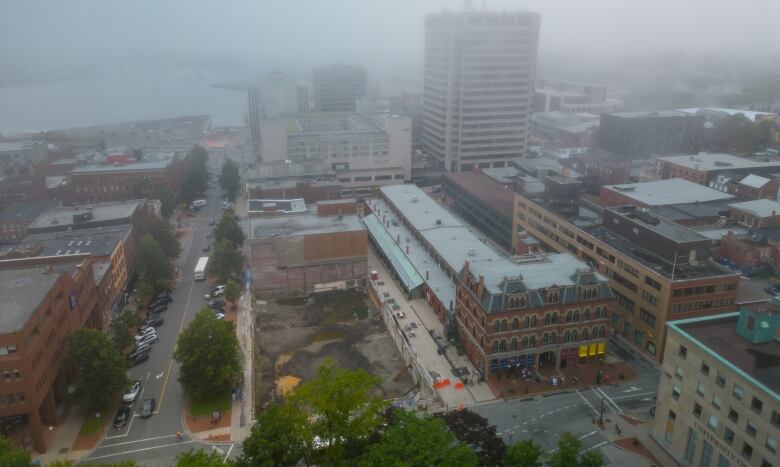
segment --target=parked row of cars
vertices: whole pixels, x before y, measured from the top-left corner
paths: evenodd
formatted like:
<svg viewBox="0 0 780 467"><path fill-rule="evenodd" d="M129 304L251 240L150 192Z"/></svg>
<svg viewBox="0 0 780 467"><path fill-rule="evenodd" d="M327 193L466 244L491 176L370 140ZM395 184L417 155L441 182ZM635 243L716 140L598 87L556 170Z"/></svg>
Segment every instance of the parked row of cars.
<svg viewBox="0 0 780 467"><path fill-rule="evenodd" d="M144 321L140 325L138 334L135 337L135 344L128 357L133 366L140 364L148 360L152 345L160 340L157 335L157 328L164 323L164 318L160 315L165 312L168 306L172 301L172 297L169 291L163 291L154 298L147 307L147 315Z"/></svg>

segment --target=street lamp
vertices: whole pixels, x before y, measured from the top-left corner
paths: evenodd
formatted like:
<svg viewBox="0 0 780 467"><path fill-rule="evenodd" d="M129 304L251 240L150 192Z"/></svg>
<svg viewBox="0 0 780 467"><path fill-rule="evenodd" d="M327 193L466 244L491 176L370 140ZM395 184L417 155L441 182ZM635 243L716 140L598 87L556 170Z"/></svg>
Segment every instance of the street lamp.
<svg viewBox="0 0 780 467"><path fill-rule="evenodd" d="M599 420L598 419L599 426L603 427L604 423L603 420L603 416L605 408L605 404L603 396L601 399L601 405L600 409Z"/></svg>

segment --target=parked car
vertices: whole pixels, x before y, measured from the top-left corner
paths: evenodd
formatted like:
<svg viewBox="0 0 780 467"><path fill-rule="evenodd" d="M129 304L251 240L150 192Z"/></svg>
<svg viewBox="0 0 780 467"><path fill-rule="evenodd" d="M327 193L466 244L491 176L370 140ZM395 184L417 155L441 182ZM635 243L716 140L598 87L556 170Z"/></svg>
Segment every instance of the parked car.
<svg viewBox="0 0 780 467"><path fill-rule="evenodd" d="M129 355L129 358L132 359L136 356L141 354L144 353L148 353L151 349L151 345L147 343L148 344L136 344L133 348L133 349Z"/></svg>
<svg viewBox="0 0 780 467"><path fill-rule="evenodd" d="M212 238L213 236L213 232L211 231L209 231L206 236L206 238Z"/></svg>
<svg viewBox="0 0 780 467"><path fill-rule="evenodd" d="M209 225L212 226L216 225L217 221L213 219L212 218L209 222Z"/></svg>
<svg viewBox="0 0 780 467"><path fill-rule="evenodd" d="M126 389L123 395L123 402L130 403L134 402L138 396L141 388L141 384L140 380L134 380L130 387Z"/></svg>
<svg viewBox="0 0 780 467"><path fill-rule="evenodd" d="M156 401L154 398L150 398L143 401L140 413L140 418L150 418L153 413L154 409L156 405Z"/></svg>
<svg viewBox="0 0 780 467"><path fill-rule="evenodd" d="M211 308L213 312L218 314L220 313L224 314L225 313L225 309L223 308Z"/></svg>
<svg viewBox="0 0 780 467"><path fill-rule="evenodd" d="M156 334L156 330L153 328L146 328L139 330L139 332L135 337L135 341L138 342L140 341L145 337L150 334Z"/></svg>
<svg viewBox="0 0 780 467"><path fill-rule="evenodd" d="M146 320L142 323L142 326L153 328L157 328L158 327L164 323L164 318L163 318L158 315L149 315L151 316L147 316Z"/></svg>
<svg viewBox="0 0 780 467"><path fill-rule="evenodd" d="M215 287L205 295L206 299L219 297L220 296L224 294L225 286L226 285L219 285Z"/></svg>
<svg viewBox="0 0 780 467"><path fill-rule="evenodd" d="M133 367L138 365L148 360L149 358L149 351L138 354L130 359L131 364Z"/></svg>
<svg viewBox="0 0 780 467"><path fill-rule="evenodd" d="M121 406L118 410L114 418L113 423L113 427L117 429L121 428L127 424L131 416L130 407L126 406Z"/></svg>
<svg viewBox="0 0 780 467"><path fill-rule="evenodd" d="M780 295L780 284L771 284L764 288L764 291L773 296L775 296Z"/></svg>
<svg viewBox="0 0 780 467"><path fill-rule="evenodd" d="M208 243L203 246L203 251L206 252L210 251L211 247L210 249L210 243L209 245Z"/></svg>
<svg viewBox="0 0 780 467"><path fill-rule="evenodd" d="M172 302L172 296L170 292L168 291L163 291L158 294L154 299L155 302L160 301L166 303L166 304Z"/></svg>
<svg viewBox="0 0 780 467"><path fill-rule="evenodd" d="M223 313L216 313L215 317L219 320L224 320L225 316L225 314Z"/></svg>
<svg viewBox="0 0 780 467"><path fill-rule="evenodd" d="M207 303L208 307L213 308L211 309L219 308L223 308L225 304L224 300L212 300Z"/></svg>
<svg viewBox="0 0 780 467"><path fill-rule="evenodd" d="M148 334L142 337L142 339L138 341L139 345L156 343L160 340L159 339L156 333L156 332L154 333ZM153 329L155 328L150 328Z"/></svg>
<svg viewBox="0 0 780 467"><path fill-rule="evenodd" d="M166 306L172 302L172 300L169 295L164 297L161 297L151 301L147 307L149 308L151 307Z"/></svg>
<svg viewBox="0 0 780 467"><path fill-rule="evenodd" d="M161 313L167 311L167 305L159 305L152 307L148 308L148 313L154 314Z"/></svg>

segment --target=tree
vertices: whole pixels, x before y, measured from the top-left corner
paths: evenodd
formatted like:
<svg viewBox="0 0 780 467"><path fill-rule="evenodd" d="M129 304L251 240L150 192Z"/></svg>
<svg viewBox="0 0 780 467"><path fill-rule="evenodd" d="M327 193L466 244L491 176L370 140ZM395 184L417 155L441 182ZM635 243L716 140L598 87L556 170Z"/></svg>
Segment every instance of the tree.
<svg viewBox="0 0 780 467"><path fill-rule="evenodd" d="M232 302L238 299L241 294L241 290L237 283L233 280L229 280L226 284L224 294L226 300Z"/></svg>
<svg viewBox="0 0 780 467"><path fill-rule="evenodd" d="M114 343L118 349L126 349L129 345L133 343L133 337L130 330L137 325L139 321L137 313L131 309L126 309L118 316L111 321L110 326L110 336Z"/></svg>
<svg viewBox="0 0 780 467"><path fill-rule="evenodd" d="M164 252L167 257L172 258L178 257L182 250L174 228L168 221L161 219L155 219L149 226L149 234L157 242Z"/></svg>
<svg viewBox="0 0 780 467"><path fill-rule="evenodd" d="M720 119L709 132L708 144L713 151L732 153L750 153L764 150L771 143L771 123L767 121L753 122L742 114L737 114Z"/></svg>
<svg viewBox="0 0 780 467"><path fill-rule="evenodd" d="M491 466L500 465L505 456L506 446L503 440L498 436L495 426L489 424L487 419L476 413L467 409L446 412L442 417L447 427L461 443L473 447L479 457L479 464L483 466Z"/></svg>
<svg viewBox="0 0 780 467"><path fill-rule="evenodd" d="M94 329L82 328L77 330L69 337L67 351L66 367L70 370L77 372L72 397L77 402L85 404L90 409L104 409L115 398L117 393L129 385L129 380L127 376L127 363L124 357L105 333Z"/></svg>
<svg viewBox="0 0 780 467"><path fill-rule="evenodd" d="M175 205L175 200L171 192L166 189L160 188L155 192L154 197L160 201L161 205L161 214L164 219L168 219L173 212Z"/></svg>
<svg viewBox="0 0 780 467"><path fill-rule="evenodd" d="M176 457L176 467L219 467L231 464L233 462L224 463L221 455L215 452L207 452L202 449L196 451L192 449L188 451L180 454Z"/></svg>
<svg viewBox="0 0 780 467"><path fill-rule="evenodd" d="M543 452L539 445L528 439L508 446L504 462L505 467L542 467Z"/></svg>
<svg viewBox="0 0 780 467"><path fill-rule="evenodd" d="M138 270L142 278L152 287L153 293L168 287L173 279L173 271L171 262L159 244L151 235L147 234L141 238L137 261L138 261Z"/></svg>
<svg viewBox="0 0 780 467"><path fill-rule="evenodd" d="M133 461L118 461L120 462L108 463L88 463L80 462L79 465L81 467L136 467L137 464ZM47 464L46 467L74 467L75 463L70 460L60 460Z"/></svg>
<svg viewBox="0 0 780 467"><path fill-rule="evenodd" d="M189 163L182 186L182 198L188 203L195 199L205 191L207 187L209 176L206 165L208 158L208 153L203 147L196 145L190 149L187 156Z"/></svg>
<svg viewBox="0 0 780 467"><path fill-rule="evenodd" d="M138 281L136 287L138 291L140 301L143 303L147 303L154 295L154 287L142 276Z"/></svg>
<svg viewBox="0 0 780 467"><path fill-rule="evenodd" d="M226 282L232 277L239 277L243 270L244 258L241 252L228 240L216 241L210 260L207 264L207 273L218 276L221 282Z"/></svg>
<svg viewBox="0 0 780 467"><path fill-rule="evenodd" d="M232 201L234 201L240 188L240 179L239 170L237 164L230 159L228 159L223 163L219 181L220 185L226 193L227 198Z"/></svg>
<svg viewBox="0 0 780 467"><path fill-rule="evenodd" d="M301 412L309 415L309 422L304 427L304 439L310 440L309 447L316 438L323 446L313 453L318 464L327 465L338 465L344 457L345 448L348 444L368 439L381 423L381 416L385 403L373 394L381 380L361 369L351 371L337 367L333 361L329 359L318 368L316 375L313 379L298 386L288 398L289 402Z"/></svg>
<svg viewBox="0 0 780 467"><path fill-rule="evenodd" d="M241 354L233 323L217 319L214 313L207 306L198 312L193 320L178 338L174 358L181 364L178 378L188 396L197 399L225 394L239 381L242 370Z"/></svg>
<svg viewBox="0 0 780 467"><path fill-rule="evenodd" d="M593 451L589 451L581 456L579 453L582 446L581 442L570 433L563 433L558 443L558 449L548 456L547 465L550 467L599 467L603 465L603 460L599 454Z"/></svg>
<svg viewBox="0 0 780 467"><path fill-rule="evenodd" d="M32 459L29 452L23 449L15 447L10 440L0 435L0 466L7 467L33 467Z"/></svg>
<svg viewBox="0 0 780 467"><path fill-rule="evenodd" d="M235 216L232 212L228 211L223 214L214 230L214 236L216 241L223 240L229 240L237 247L243 245L244 241L244 232L236 220Z"/></svg>
<svg viewBox="0 0 780 467"><path fill-rule="evenodd" d="M243 441L243 452L236 462L237 467L291 467L297 465L304 457L304 428L307 423L306 415L290 404L285 403L280 405L274 405L258 417L252 428L250 436Z"/></svg>
<svg viewBox="0 0 780 467"><path fill-rule="evenodd" d="M383 466L387 465L408 466L478 466L477 456L468 446L458 443L454 435L446 429L444 422L438 418L419 418L413 414L405 411L398 411L395 422L382 432L378 441L368 447L367 453L359 460L358 465L365 466Z"/></svg>

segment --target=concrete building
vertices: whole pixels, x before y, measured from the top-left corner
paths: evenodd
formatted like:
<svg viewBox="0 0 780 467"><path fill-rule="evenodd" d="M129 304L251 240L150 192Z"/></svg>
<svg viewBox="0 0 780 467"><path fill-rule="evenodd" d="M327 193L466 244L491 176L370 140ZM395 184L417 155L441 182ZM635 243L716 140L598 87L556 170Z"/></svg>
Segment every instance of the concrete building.
<svg viewBox="0 0 780 467"><path fill-rule="evenodd" d="M507 188L496 182L484 174L472 172L466 172L456 173L446 173L442 181L442 190L445 202L453 208L458 214L477 228L492 241L509 253L514 251L512 232L512 217L514 201L514 193L511 188Z"/></svg>
<svg viewBox="0 0 780 467"><path fill-rule="evenodd" d="M302 198L306 203L313 204L319 201L338 199L342 197L341 193L342 187L340 183L336 181L322 180L302 181L291 179L285 179L281 180L274 180L254 182L247 183L247 199L285 199Z"/></svg>
<svg viewBox="0 0 780 467"><path fill-rule="evenodd" d="M44 201L50 199L50 194L48 190L45 177L41 175L31 175L29 176L18 176L0 177L0 209L7 207L13 203L22 202Z"/></svg>
<svg viewBox="0 0 780 467"><path fill-rule="evenodd" d="M367 95L368 80L365 68L338 64L334 65L317 67L313 71L313 82L314 110L318 112L355 112L357 100Z"/></svg>
<svg viewBox="0 0 780 467"><path fill-rule="evenodd" d="M247 90L247 100L248 104L247 117L247 124L249 131L250 144L256 154L260 147L261 137L260 122L263 117L263 106L259 87L255 86L250 86Z"/></svg>
<svg viewBox="0 0 780 467"><path fill-rule="evenodd" d="M297 113L308 113L311 109L310 99L309 94L309 86L305 83L299 83L296 87L296 93Z"/></svg>
<svg viewBox="0 0 780 467"><path fill-rule="evenodd" d="M656 160L658 173L664 178L681 178L740 197L741 199L776 198L778 193L777 188L776 174L780 173L780 161L754 160L727 154L699 154L690 156L673 156L661 157Z"/></svg>
<svg viewBox="0 0 780 467"><path fill-rule="evenodd" d="M19 243L26 235L27 226L42 214L57 206L57 202L52 200L44 201L31 201L12 203L0 212L0 243Z"/></svg>
<svg viewBox="0 0 780 467"><path fill-rule="evenodd" d="M422 150L447 171L467 171L475 167L501 167L513 160L526 156L527 151L536 67L540 18L538 14L523 12L493 12L468 10L463 12L446 12L428 15L425 20L425 44L423 114L421 140Z"/></svg>
<svg viewBox="0 0 780 467"><path fill-rule="evenodd" d="M282 162L301 163L323 161L325 170L333 172L343 188L355 189L398 183L411 179L411 123L408 117L384 114L311 113L278 120L264 120L261 126L263 163Z"/></svg>
<svg viewBox="0 0 780 467"><path fill-rule="evenodd" d="M91 312L97 299L91 264L83 259L70 257L63 263L48 266L0 265L0 299L4 305L0 317L0 431L18 445L39 452L45 452L53 439L49 434L48 426L60 424L60 407L66 402L69 380L64 368L68 336L74 331L92 322Z"/></svg>
<svg viewBox="0 0 780 467"><path fill-rule="evenodd" d="M778 465L778 444L780 440L780 354L780 303L775 299L764 309L741 309L737 312L670 322L662 373L659 386L652 435L681 465L700 465L772 467Z"/></svg>
<svg viewBox="0 0 780 467"><path fill-rule="evenodd" d="M776 227L780 226L780 202L764 199L758 199L758 200L729 204L731 219L735 220L738 224L753 228Z"/></svg>
<svg viewBox="0 0 780 467"><path fill-rule="evenodd" d="M545 112L586 113L597 114L614 111L622 102L616 99L607 99L607 86L550 79L537 78L535 82L534 99L534 112Z"/></svg>
<svg viewBox="0 0 780 467"><path fill-rule="evenodd" d="M603 210L603 216L589 207L577 203L577 197L546 194L532 197L517 194L514 224L516 234L530 234L554 251L572 253L607 276L617 302L611 313L611 326L614 332L648 358L660 361L663 356L667 320L700 316L734 310L740 275L710 261L711 240L690 229L644 209L628 206Z"/></svg>
<svg viewBox="0 0 780 467"><path fill-rule="evenodd" d="M632 183L616 185L607 185L600 188L600 202L606 206L617 206L631 204L640 207L648 207L694 203L704 203L734 200L734 196L679 178L673 178L662 180L639 183Z"/></svg>
<svg viewBox="0 0 780 467"><path fill-rule="evenodd" d="M602 114L597 140L599 147L618 154L634 158L645 158L652 155L687 154L695 154L700 151L704 127L704 117L697 116L675 111L661 111L657 112L625 112Z"/></svg>
<svg viewBox="0 0 780 467"><path fill-rule="evenodd" d="M0 177L6 177L27 176L36 174L36 166L45 162L48 158L48 153L47 144L40 142L0 142Z"/></svg>
<svg viewBox="0 0 780 467"><path fill-rule="evenodd" d="M253 275L253 287L256 293L267 295L285 295L306 293L311 291L362 286L367 276L367 233L356 214L355 200L342 200L339 207L342 211L341 215L324 210L321 216L315 209L305 213L268 218L256 218L249 221L249 241L250 253L249 262Z"/></svg>
<svg viewBox="0 0 780 467"><path fill-rule="evenodd" d="M542 144L542 151L544 155L558 159L564 159L573 158L587 152L597 131L600 120L597 115L589 114L570 114L562 112L539 112L534 114L531 134L533 142Z"/></svg>
<svg viewBox="0 0 780 467"><path fill-rule="evenodd" d="M740 109L703 107L701 108L692 108L676 109L687 114L704 116L709 121L716 121L731 116L742 115L752 122L756 122L764 120L771 120L777 117L777 113L755 111Z"/></svg>

